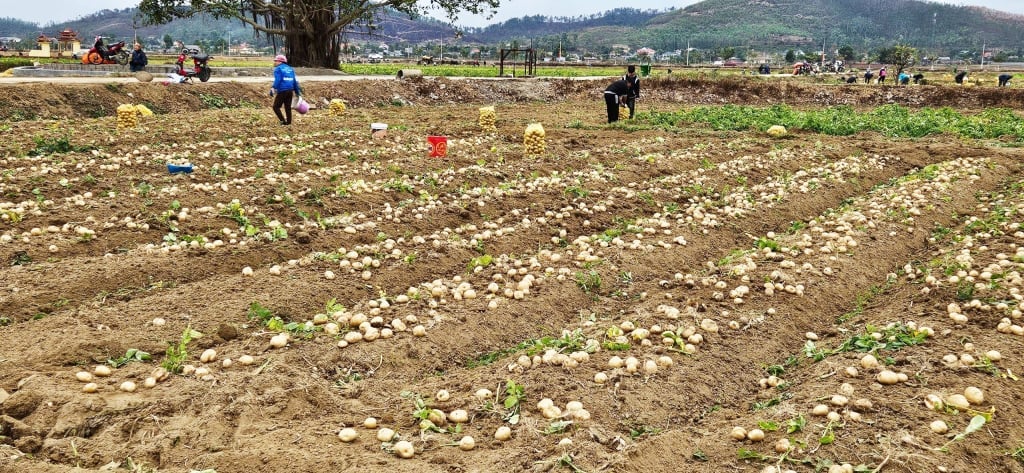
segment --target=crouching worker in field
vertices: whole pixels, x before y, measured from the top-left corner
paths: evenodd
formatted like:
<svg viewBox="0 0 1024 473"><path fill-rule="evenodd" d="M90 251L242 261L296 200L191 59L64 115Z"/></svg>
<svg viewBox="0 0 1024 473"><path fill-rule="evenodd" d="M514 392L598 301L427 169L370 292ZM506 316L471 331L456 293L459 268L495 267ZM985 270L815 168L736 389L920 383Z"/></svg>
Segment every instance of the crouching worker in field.
<svg viewBox="0 0 1024 473"><path fill-rule="evenodd" d="M954 80L956 84L963 84L965 79L967 79L968 72L966 71L960 71L955 75Z"/></svg>
<svg viewBox="0 0 1024 473"><path fill-rule="evenodd" d="M623 79L619 79L609 85L604 92L604 97L606 102L608 119L608 123L612 123L618 121L619 117L619 109L620 105L625 105L627 98L631 93L632 85L629 81Z"/></svg>
<svg viewBox="0 0 1024 473"><path fill-rule="evenodd" d="M1004 87L1008 86L1008 82L1014 77L1010 74L1003 73L1005 74L1000 74L998 77L998 86L1000 87Z"/></svg>
<svg viewBox="0 0 1024 473"><path fill-rule="evenodd" d="M918 72L912 76L914 84L920 85L924 84L924 77L923 73Z"/></svg>
<svg viewBox="0 0 1024 473"><path fill-rule="evenodd" d="M898 84L904 86L909 84L911 77L907 72L903 71L901 71L898 75L897 80L898 78Z"/></svg>

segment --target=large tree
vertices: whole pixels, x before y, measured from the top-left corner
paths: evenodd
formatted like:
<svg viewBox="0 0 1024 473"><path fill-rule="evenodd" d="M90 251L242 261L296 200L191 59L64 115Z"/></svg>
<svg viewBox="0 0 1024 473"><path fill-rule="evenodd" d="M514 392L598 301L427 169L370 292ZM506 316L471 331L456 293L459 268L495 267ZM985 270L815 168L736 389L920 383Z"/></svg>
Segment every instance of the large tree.
<svg viewBox="0 0 1024 473"><path fill-rule="evenodd" d="M493 15L501 0L209 0L141 0L139 6L147 24L165 24L176 18L185 18L200 14L209 14L219 18L235 18L250 26L259 34L283 38L290 66L338 68L343 33L354 28L372 28L375 17L389 8L414 17L430 10L442 10L452 22L460 12Z"/></svg>
<svg viewBox="0 0 1024 473"><path fill-rule="evenodd" d="M899 44L889 48L883 48L879 53L879 62L886 64L894 64L897 68L897 73L902 72L905 68L914 64L918 55L917 49L904 44Z"/></svg>

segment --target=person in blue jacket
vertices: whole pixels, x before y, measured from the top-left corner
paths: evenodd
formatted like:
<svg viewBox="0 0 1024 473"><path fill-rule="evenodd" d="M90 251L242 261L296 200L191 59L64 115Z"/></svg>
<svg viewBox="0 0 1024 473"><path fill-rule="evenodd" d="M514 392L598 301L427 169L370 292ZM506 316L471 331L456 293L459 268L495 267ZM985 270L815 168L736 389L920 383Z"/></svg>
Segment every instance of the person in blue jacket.
<svg viewBox="0 0 1024 473"><path fill-rule="evenodd" d="M273 105L273 110L280 121L281 125L290 125L292 121L292 113L291 104L294 93L301 95L299 84L296 78L294 69L287 64L287 57L279 54L274 59L274 81L270 90L270 96L275 97ZM284 113L281 112L283 107Z"/></svg>
<svg viewBox="0 0 1024 473"><path fill-rule="evenodd" d="M909 84L911 77L906 71L900 71L897 78L898 80L898 85L904 85L904 86Z"/></svg>

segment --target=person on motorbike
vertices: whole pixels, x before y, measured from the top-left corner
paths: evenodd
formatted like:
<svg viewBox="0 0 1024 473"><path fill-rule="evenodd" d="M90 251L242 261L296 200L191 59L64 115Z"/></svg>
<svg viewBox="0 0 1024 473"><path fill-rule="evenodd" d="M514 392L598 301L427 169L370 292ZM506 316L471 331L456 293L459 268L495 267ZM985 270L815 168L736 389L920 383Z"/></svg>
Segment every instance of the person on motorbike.
<svg viewBox="0 0 1024 473"><path fill-rule="evenodd" d="M181 76L185 76L186 72L184 68L184 62L187 56L188 49L182 49L177 58L175 64L177 67L177 74Z"/></svg>
<svg viewBox="0 0 1024 473"><path fill-rule="evenodd" d="M96 36L93 47L97 53L105 61L109 59L107 51L104 45L102 36Z"/></svg>

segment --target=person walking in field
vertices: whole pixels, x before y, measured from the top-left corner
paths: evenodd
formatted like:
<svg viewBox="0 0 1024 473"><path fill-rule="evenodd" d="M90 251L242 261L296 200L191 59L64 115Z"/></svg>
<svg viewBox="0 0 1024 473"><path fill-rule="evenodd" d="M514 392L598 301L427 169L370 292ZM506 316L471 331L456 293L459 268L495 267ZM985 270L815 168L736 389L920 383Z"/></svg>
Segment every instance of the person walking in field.
<svg viewBox="0 0 1024 473"><path fill-rule="evenodd" d="M886 66L882 66L879 71L878 76L878 83L882 85L885 81L887 76L887 70Z"/></svg>
<svg viewBox="0 0 1024 473"><path fill-rule="evenodd" d="M1003 73L998 76L998 86L1000 87L1004 87L1008 86L1008 82L1012 79L1012 75L1007 73Z"/></svg>
<svg viewBox="0 0 1024 473"><path fill-rule="evenodd" d="M863 76L864 80L865 85L866 84L870 83L874 75L869 66L865 71Z"/></svg>
<svg viewBox="0 0 1024 473"><path fill-rule="evenodd" d="M630 82L624 79L619 79L610 84L604 91L604 97L606 102L608 119L608 123L613 123L619 120L619 109L620 105L625 105L627 98L631 92L632 86Z"/></svg>
<svg viewBox="0 0 1024 473"><path fill-rule="evenodd" d="M301 94L298 82L296 78L294 69L287 64L287 57L279 54L274 59L274 81L270 90L270 96L275 97L273 104L273 109L281 124L285 126L290 125L292 121L292 112L291 105L292 99L295 93Z"/></svg>
<svg viewBox="0 0 1024 473"><path fill-rule="evenodd" d="M635 113L635 104L640 94L640 82L635 69L635 65L629 65L627 68L627 74L622 77L623 80L630 82L631 88L630 92L626 98L626 105L629 110L629 118L633 120Z"/></svg>

